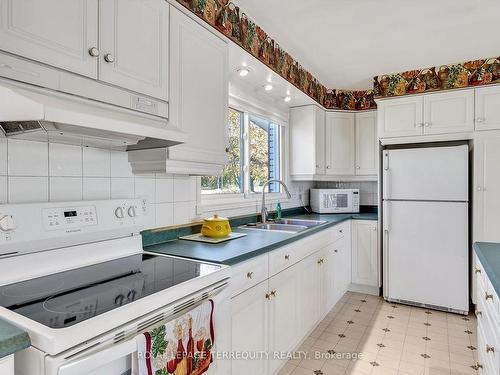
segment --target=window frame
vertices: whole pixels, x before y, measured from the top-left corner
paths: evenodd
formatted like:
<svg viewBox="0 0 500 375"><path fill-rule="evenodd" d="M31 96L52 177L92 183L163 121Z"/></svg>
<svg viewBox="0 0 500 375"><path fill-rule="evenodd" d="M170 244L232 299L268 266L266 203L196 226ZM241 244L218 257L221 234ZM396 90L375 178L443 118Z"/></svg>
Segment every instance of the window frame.
<svg viewBox="0 0 500 375"><path fill-rule="evenodd" d="M249 169L250 161L249 144L250 140L248 135L250 116L255 116L266 119L273 123L279 125L280 133L280 172L281 180L288 184L289 177L287 158L289 145L288 128L288 123L280 117L274 116L266 111L259 110L259 108L249 105L243 105L238 101L233 101L228 107L243 114L243 133L241 145L243 166L242 170L243 176L243 193L229 193L201 194L201 184L197 212L213 211L215 209L231 209L246 208L250 207L255 208L261 202L262 193L250 191L250 176ZM273 193L266 190L266 204L272 204L281 201L287 200L286 194L281 187L281 191Z"/></svg>

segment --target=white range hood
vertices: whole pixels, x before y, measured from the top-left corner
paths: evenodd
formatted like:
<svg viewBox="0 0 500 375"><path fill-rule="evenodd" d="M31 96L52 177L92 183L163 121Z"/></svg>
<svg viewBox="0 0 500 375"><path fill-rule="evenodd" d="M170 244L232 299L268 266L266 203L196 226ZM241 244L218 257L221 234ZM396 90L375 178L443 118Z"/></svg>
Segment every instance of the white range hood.
<svg viewBox="0 0 500 375"><path fill-rule="evenodd" d="M35 87L22 84L12 83L0 80L0 136L4 135L9 138L52 142L130 151L170 147L185 142L186 134L176 128L169 125L167 120L115 106Z"/></svg>

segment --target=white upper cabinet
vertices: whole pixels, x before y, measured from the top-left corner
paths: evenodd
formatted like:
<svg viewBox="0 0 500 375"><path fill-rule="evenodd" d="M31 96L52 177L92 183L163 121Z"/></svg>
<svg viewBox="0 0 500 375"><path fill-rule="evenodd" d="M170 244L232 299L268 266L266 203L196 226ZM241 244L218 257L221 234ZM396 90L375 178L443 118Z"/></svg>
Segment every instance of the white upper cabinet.
<svg viewBox="0 0 500 375"><path fill-rule="evenodd" d="M484 87L475 89L475 129L479 130L500 129L500 86L492 86L490 87Z"/></svg>
<svg viewBox="0 0 500 375"><path fill-rule="evenodd" d="M165 0L100 0L100 14L99 35L101 55L100 60L100 79L106 82L163 100L168 100L168 80L169 6Z"/></svg>
<svg viewBox="0 0 500 375"><path fill-rule="evenodd" d="M355 127L356 141L355 149L356 151L356 158L355 175L377 175L378 159L377 117L377 113L373 111L374 112L368 112L356 113L356 123Z"/></svg>
<svg viewBox="0 0 500 375"><path fill-rule="evenodd" d="M355 220L352 224L352 283L369 286L377 287L379 278L378 265L378 236L377 221L367 221Z"/></svg>
<svg viewBox="0 0 500 375"><path fill-rule="evenodd" d="M301 176L312 179L314 174L321 175L325 175L325 111L313 104L308 106L295 107L290 109L290 147L292 151L290 154L290 174L296 176Z"/></svg>
<svg viewBox="0 0 500 375"><path fill-rule="evenodd" d="M474 90L461 90L455 91L424 95L424 134L442 134L458 132L466 132L474 130Z"/></svg>
<svg viewBox="0 0 500 375"><path fill-rule="evenodd" d="M382 100L377 103L378 117L378 134L380 138L408 136L415 136L422 135L423 119L423 100L422 96L415 96L413 97L408 97Z"/></svg>
<svg viewBox="0 0 500 375"><path fill-rule="evenodd" d="M355 132L354 123L355 117L354 113L338 112L328 112L326 115L326 175L354 175L355 153Z"/></svg>
<svg viewBox="0 0 500 375"><path fill-rule="evenodd" d="M0 50L31 59L85 76L97 79L98 53L98 0L46 0L42 1L24 0L0 0Z"/></svg>
<svg viewBox="0 0 500 375"><path fill-rule="evenodd" d="M170 17L170 123L188 134L188 143L169 148L169 162L173 160L189 163L201 163L214 166L213 170L204 170L199 173L218 174L227 160L225 149L227 144L228 78L228 43L172 6Z"/></svg>

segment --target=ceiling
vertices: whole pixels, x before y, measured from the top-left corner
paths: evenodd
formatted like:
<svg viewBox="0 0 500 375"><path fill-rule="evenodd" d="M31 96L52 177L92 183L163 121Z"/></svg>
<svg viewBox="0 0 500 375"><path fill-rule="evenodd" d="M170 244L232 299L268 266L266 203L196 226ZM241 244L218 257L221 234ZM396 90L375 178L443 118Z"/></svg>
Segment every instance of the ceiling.
<svg viewBox="0 0 500 375"><path fill-rule="evenodd" d="M243 11L259 25L304 67L329 88L352 89L371 89L373 76L381 74L500 55L500 42L498 25L500 0L289 0L240 0L236 1Z"/></svg>

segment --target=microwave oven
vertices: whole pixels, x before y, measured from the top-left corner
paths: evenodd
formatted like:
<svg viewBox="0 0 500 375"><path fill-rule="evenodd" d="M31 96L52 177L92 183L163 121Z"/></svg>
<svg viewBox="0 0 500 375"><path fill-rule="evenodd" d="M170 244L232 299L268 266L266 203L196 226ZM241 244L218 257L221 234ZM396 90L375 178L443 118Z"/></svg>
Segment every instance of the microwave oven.
<svg viewBox="0 0 500 375"><path fill-rule="evenodd" d="M359 189L310 189L310 203L312 211L316 213L359 213L360 206L359 193Z"/></svg>

